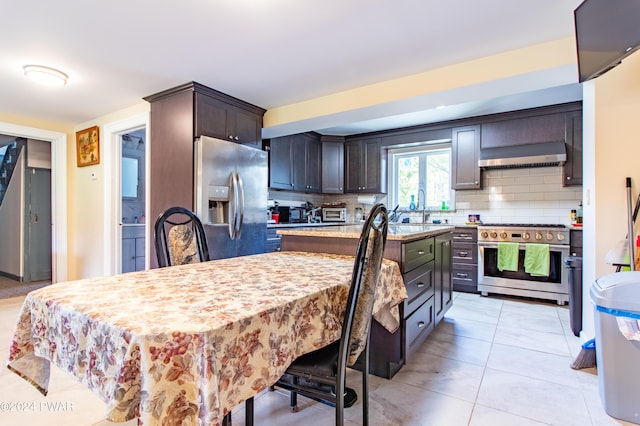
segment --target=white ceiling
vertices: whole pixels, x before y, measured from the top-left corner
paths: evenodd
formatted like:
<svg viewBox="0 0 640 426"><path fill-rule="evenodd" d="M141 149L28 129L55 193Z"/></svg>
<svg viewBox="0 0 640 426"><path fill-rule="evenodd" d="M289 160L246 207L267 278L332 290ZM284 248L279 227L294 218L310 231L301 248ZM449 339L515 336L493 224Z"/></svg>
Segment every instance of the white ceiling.
<svg viewBox="0 0 640 426"><path fill-rule="evenodd" d="M114 0L107 2L75 0L27 0L3 2L3 24L0 29L0 111L75 125L141 102L143 97L190 81L195 81L267 109L289 104L523 47L573 36L573 11L582 0L457 0L446 2L439 0L327 0L316 2L305 0ZM576 70L575 83L514 95L463 102L443 110L422 110L418 104L412 110L387 108L384 118L374 115L329 128L307 128L325 134L350 134L581 99ZM22 76L22 65L39 64L58 68L71 76L66 87L50 88L34 85Z"/></svg>

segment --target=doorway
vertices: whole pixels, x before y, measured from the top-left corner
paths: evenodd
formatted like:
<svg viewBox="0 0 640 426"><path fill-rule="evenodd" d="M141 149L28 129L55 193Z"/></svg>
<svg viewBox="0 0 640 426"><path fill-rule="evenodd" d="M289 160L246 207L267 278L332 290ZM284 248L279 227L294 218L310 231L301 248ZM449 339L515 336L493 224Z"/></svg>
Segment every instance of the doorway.
<svg viewBox="0 0 640 426"><path fill-rule="evenodd" d="M66 169L67 161L67 135L63 133L40 129L8 123L0 122L0 134L12 137L20 137L40 140L49 144L51 156L51 225L52 241L50 246L52 261L52 283L66 281L68 276L67 253L67 173Z"/></svg>
<svg viewBox="0 0 640 426"><path fill-rule="evenodd" d="M29 282L51 280L52 276L51 247L51 170L43 168L27 167L25 179L25 224L24 281Z"/></svg>
<svg viewBox="0 0 640 426"><path fill-rule="evenodd" d="M148 193L146 182L148 182L148 168L144 166L144 159L148 158L150 149L148 141L149 112L104 125L104 138L106 145L104 153L105 176L110 176L108 180L111 184L105 188L104 239L105 243L104 262L104 275L118 274L130 270L131 266L124 265L122 258L126 255L129 260L135 257L135 269L143 269L149 266L149 225L145 215L148 210ZM130 174L136 174L133 169L137 169L138 188L133 185L122 186L131 180L127 178ZM132 245L130 241L123 245L123 233L126 240L130 237L132 232L136 235L138 246ZM132 167L136 162L126 154L131 154L137 161L137 167ZM123 198L123 190L127 199Z"/></svg>
<svg viewBox="0 0 640 426"><path fill-rule="evenodd" d="M146 216L145 212L146 184L145 174L146 168L145 154L146 140L145 129L143 128L121 135L121 224L122 228L121 237L122 258L121 273L143 270L145 266L145 228Z"/></svg>

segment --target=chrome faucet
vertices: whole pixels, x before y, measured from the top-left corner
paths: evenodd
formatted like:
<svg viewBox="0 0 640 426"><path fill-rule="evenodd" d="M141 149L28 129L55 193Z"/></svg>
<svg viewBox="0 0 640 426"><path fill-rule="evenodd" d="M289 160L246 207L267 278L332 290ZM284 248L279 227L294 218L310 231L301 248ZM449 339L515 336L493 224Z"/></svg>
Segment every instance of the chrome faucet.
<svg viewBox="0 0 640 426"><path fill-rule="evenodd" d="M420 206L420 193L422 193L422 224L427 223L428 220L430 216L430 212L426 208L426 194L424 190L425 189L420 188L418 194L418 206Z"/></svg>

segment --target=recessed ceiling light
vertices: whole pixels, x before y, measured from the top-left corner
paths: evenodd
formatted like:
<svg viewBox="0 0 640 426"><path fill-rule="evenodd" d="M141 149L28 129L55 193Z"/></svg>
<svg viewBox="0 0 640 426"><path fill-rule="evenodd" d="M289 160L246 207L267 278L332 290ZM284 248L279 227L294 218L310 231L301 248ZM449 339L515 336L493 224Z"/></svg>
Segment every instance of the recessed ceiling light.
<svg viewBox="0 0 640 426"><path fill-rule="evenodd" d="M53 68L37 65L26 65L23 67L24 75L32 80L41 84L53 86L63 86L67 83L68 76L62 72Z"/></svg>

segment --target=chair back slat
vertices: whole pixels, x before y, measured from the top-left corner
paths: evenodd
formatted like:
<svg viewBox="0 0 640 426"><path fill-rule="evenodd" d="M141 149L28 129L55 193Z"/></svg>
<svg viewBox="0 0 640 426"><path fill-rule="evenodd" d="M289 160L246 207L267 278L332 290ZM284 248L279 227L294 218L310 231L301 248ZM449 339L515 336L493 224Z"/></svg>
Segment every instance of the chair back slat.
<svg viewBox="0 0 640 426"><path fill-rule="evenodd" d="M154 231L154 239L158 263L160 267L202 262L210 260L206 238L203 226L198 217L190 210L182 207L171 207L163 212L155 222Z"/></svg>
<svg viewBox="0 0 640 426"><path fill-rule="evenodd" d="M388 215L384 204L377 204L371 210L363 227L358 245L352 278L342 330L343 339L341 344L339 362L344 362L348 366L352 366L367 345L372 316L374 302L386 243L388 223Z"/></svg>

